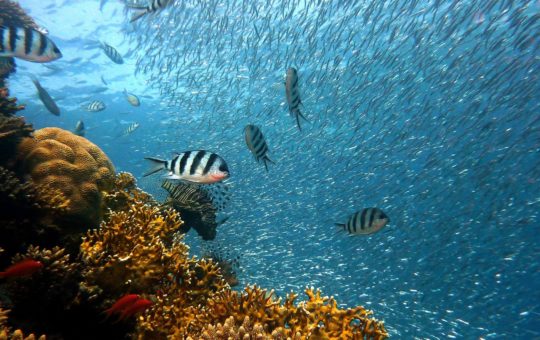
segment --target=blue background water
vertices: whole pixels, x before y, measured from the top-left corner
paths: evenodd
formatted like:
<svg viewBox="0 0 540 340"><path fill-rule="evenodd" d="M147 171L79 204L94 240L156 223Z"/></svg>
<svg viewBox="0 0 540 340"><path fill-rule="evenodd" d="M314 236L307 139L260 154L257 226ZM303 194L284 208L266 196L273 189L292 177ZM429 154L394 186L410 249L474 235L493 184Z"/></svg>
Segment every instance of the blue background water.
<svg viewBox="0 0 540 340"><path fill-rule="evenodd" d="M397 338L540 338L540 291L539 240L540 175L539 24L540 3L533 1L353 1L207 1L178 1L167 10L130 25L123 3L109 0L100 11L99 1L21 1L22 6L46 28L65 56L47 67L18 60L18 72L10 81L11 92L28 106L24 114L35 127L57 126L72 130L80 118L89 129L86 137L106 151L118 170L133 172L142 188L162 198L159 176L140 178L147 167L144 156L170 157L176 150L209 149L225 157L231 170L232 201L226 211L231 219L218 229L217 240L226 248L242 254L240 282L275 289L279 296L312 285L337 298L342 306L364 305L385 321L390 334ZM335 229L334 222L344 222L351 213L369 206L378 206L390 216L391 223L377 235L352 237ZM287 112L283 85L284 73L289 66L298 68L306 118L301 133ZM248 122L261 126L275 164L266 173L262 164L257 164L244 143L243 128ZM51 116L37 99L29 75L34 73L62 108L61 117ZM126 60L124 65L113 64L98 47L100 39L116 47ZM108 109L95 113L83 111L79 105L97 99L104 101ZM122 93L124 87L141 98L141 107L131 107ZM186 238L196 254L203 242L191 231ZM117 137L132 121L142 124L132 135Z"/></svg>

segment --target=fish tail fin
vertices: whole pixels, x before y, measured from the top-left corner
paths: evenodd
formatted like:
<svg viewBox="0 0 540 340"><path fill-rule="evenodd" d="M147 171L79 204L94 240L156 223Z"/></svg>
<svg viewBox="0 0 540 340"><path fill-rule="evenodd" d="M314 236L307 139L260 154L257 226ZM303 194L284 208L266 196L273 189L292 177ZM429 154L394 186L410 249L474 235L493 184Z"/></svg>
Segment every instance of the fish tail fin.
<svg viewBox="0 0 540 340"><path fill-rule="evenodd" d="M346 226L346 224L342 223L334 223L336 227L340 228L344 230L345 230Z"/></svg>
<svg viewBox="0 0 540 340"><path fill-rule="evenodd" d="M153 164L152 168L151 168L142 176L145 177L160 171L166 168L167 162L167 161L155 158L147 157L144 159L151 161Z"/></svg>
<svg viewBox="0 0 540 340"><path fill-rule="evenodd" d="M277 164L275 162L271 160L268 156L265 156L263 159L264 165L267 173L268 171L268 167L267 162L269 162L273 164Z"/></svg>
<svg viewBox="0 0 540 340"><path fill-rule="evenodd" d="M300 111L297 111L297 113L295 115L296 120L298 128L299 128L299 131L302 131L300 123L300 115L301 117Z"/></svg>
<svg viewBox="0 0 540 340"><path fill-rule="evenodd" d="M145 10L143 11L142 11L138 13L136 13L131 17L130 22L131 23L132 23L144 16L144 15L148 13L148 12L149 11Z"/></svg>

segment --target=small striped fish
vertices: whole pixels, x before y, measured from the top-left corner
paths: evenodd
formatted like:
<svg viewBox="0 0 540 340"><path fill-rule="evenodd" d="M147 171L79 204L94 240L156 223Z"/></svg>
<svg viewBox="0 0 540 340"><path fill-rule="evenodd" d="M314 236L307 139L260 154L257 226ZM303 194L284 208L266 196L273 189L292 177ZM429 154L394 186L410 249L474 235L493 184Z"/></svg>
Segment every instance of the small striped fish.
<svg viewBox="0 0 540 340"><path fill-rule="evenodd" d="M75 134L79 136L85 136L85 128L84 124L82 120L79 120L76 124L74 131L74 135Z"/></svg>
<svg viewBox="0 0 540 340"><path fill-rule="evenodd" d="M156 164L143 176L150 175L162 170L170 171L165 178L184 180L190 182L208 184L221 181L229 177L229 171L225 160L216 154L203 150L197 150L195 151L188 151L177 154L173 159L168 161L155 158L144 158Z"/></svg>
<svg viewBox="0 0 540 340"><path fill-rule="evenodd" d="M128 93L126 89L124 89L124 93L128 102L133 106L137 107L140 106L140 102L139 98L135 95L130 93Z"/></svg>
<svg viewBox="0 0 540 340"><path fill-rule="evenodd" d="M148 13L153 13L164 8L166 6L171 2L173 1L169 0L152 0L151 4L148 6L140 6L128 5L128 7L135 9L144 10L141 12L137 13L133 15L130 21L131 22L133 22L137 20Z"/></svg>
<svg viewBox="0 0 540 340"><path fill-rule="evenodd" d="M123 131L122 136L127 136L134 132L140 125L139 123L135 122L131 124Z"/></svg>
<svg viewBox="0 0 540 340"><path fill-rule="evenodd" d="M98 100L95 100L83 107L86 111L92 112L96 112L103 111L106 107L106 106L103 102Z"/></svg>
<svg viewBox="0 0 540 340"><path fill-rule="evenodd" d="M245 128L245 140L247 145L249 149L253 154L258 163L262 158L266 171L268 171L267 162L275 163L267 156L268 148L267 144L263 135L259 127L254 125L249 124Z"/></svg>
<svg viewBox="0 0 540 340"><path fill-rule="evenodd" d="M113 47L107 44L108 43L101 42L101 47L108 58L117 64L123 64L124 62L122 57L118 51Z"/></svg>
<svg viewBox="0 0 540 340"><path fill-rule="evenodd" d="M287 71L285 85L287 102L289 106L289 110L290 114L295 116L298 128L301 130L300 122L300 118L307 120L300 111L299 107L302 103L300 97L298 87L298 74L296 68L290 67Z"/></svg>
<svg viewBox="0 0 540 340"><path fill-rule="evenodd" d="M347 231L351 234L366 235L374 233L382 229L389 221L388 216L381 210L377 208L366 208L362 210L353 214L345 224L337 223L335 225Z"/></svg>
<svg viewBox="0 0 540 340"><path fill-rule="evenodd" d="M0 26L0 57L15 57L33 62L49 62L61 58L62 54L55 44L48 37L34 29L29 28Z"/></svg>
<svg viewBox="0 0 540 340"><path fill-rule="evenodd" d="M51 113L55 115L60 115L60 110L53 99L52 98L46 90L42 87L40 83L36 78L33 77L31 78L38 92L38 95L41 101L50 113Z"/></svg>

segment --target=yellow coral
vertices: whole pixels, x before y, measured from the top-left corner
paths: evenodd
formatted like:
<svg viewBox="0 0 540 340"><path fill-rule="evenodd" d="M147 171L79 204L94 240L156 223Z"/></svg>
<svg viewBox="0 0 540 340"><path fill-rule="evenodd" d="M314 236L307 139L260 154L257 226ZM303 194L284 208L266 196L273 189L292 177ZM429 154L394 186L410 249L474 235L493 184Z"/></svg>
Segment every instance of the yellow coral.
<svg viewBox="0 0 540 340"><path fill-rule="evenodd" d="M102 192L111 189L114 178L114 167L105 154L95 145L84 138L73 134L68 131L57 128L46 128L36 131L33 138L26 138L19 144L18 155L23 173L28 174L37 185L45 185L60 190L69 199L68 216L71 220L76 221L86 229L97 227L102 217Z"/></svg>

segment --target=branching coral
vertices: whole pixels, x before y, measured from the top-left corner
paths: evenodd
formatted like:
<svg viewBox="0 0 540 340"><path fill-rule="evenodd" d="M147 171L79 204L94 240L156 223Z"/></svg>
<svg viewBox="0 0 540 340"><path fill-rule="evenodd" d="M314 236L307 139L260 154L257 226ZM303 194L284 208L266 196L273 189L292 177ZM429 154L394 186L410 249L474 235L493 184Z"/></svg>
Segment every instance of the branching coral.
<svg viewBox="0 0 540 340"><path fill-rule="evenodd" d="M13 116L16 112L21 110L25 107L17 104L16 98L10 98L8 90L0 87L0 164L6 164L14 158L16 150L16 147L22 138L25 137L30 136L33 131L33 129L31 125L26 124L23 118ZM1 78L1 69L0 71L0 80Z"/></svg>
<svg viewBox="0 0 540 340"><path fill-rule="evenodd" d="M97 227L102 217L102 198L103 192L111 189L114 179L114 167L105 154L95 145L86 139L68 131L57 128L46 128L36 131L33 138L26 138L19 144L18 149L19 168L21 173L28 174L37 185L46 185L59 190L69 199L68 213L64 216L70 223L64 223L72 228L75 233Z"/></svg>
<svg viewBox="0 0 540 340"><path fill-rule="evenodd" d="M5 310L0 307L0 340L9 340L7 339L16 340L35 340L36 338L33 333L29 335L25 337L20 329L16 330L12 332L11 331L7 324L9 310ZM44 340L47 338L43 335L38 338L38 340Z"/></svg>
<svg viewBox="0 0 540 340"><path fill-rule="evenodd" d="M235 318L231 315L223 324L219 323L215 326L213 325L208 325L203 331L198 339L203 340L217 340L240 339L287 339L283 329L275 330L270 334L268 334L260 323L252 324L248 316L246 316L240 326L236 326ZM299 335L288 338L292 340L300 340L301 338ZM193 340L193 337L188 337L187 340Z"/></svg>

